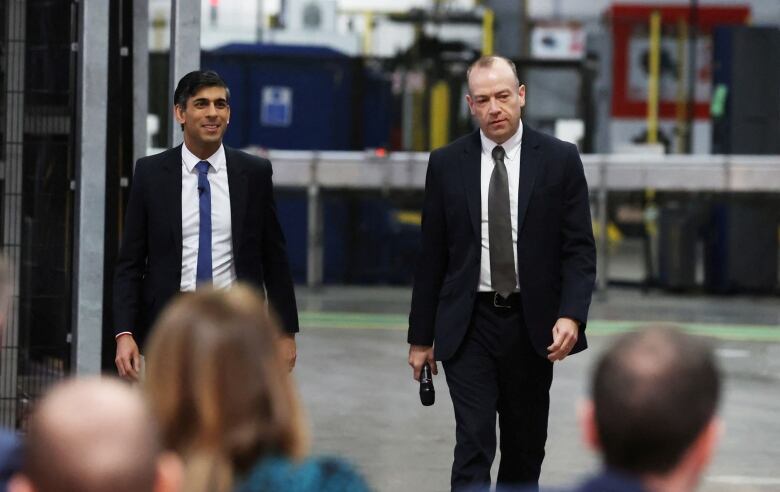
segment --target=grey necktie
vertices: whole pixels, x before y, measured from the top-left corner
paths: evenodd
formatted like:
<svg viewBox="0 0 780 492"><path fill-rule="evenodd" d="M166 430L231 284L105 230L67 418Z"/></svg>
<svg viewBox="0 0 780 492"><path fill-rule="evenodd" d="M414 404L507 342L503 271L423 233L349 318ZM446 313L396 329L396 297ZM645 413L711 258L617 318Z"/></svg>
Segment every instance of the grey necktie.
<svg viewBox="0 0 780 492"><path fill-rule="evenodd" d="M489 240L491 283L493 289L505 298L513 292L516 286L514 258L514 248L512 236L509 191L507 173L504 162L505 152L502 146L496 146L492 152L494 166L489 183L488 204Z"/></svg>

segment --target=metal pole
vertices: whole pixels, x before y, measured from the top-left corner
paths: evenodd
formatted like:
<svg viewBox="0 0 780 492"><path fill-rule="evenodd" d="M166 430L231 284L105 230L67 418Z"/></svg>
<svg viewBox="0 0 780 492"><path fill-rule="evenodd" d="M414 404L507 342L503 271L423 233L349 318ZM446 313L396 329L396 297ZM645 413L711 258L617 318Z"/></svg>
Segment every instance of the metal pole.
<svg viewBox="0 0 780 492"><path fill-rule="evenodd" d="M74 316L72 345L75 373L80 374L98 374L101 369L101 361L105 216L106 147L108 72L109 3L104 0L82 0L79 15L78 68L76 134L75 227L74 278L73 312Z"/></svg>
<svg viewBox="0 0 780 492"><path fill-rule="evenodd" d="M677 64L678 75L677 80L676 108L677 130L677 134L675 140L676 153L685 153L686 149L687 135L690 130L687 125L687 93L687 50L688 26L683 18L679 18L677 24L678 33L677 52L678 59Z"/></svg>
<svg viewBox="0 0 780 492"><path fill-rule="evenodd" d="M312 158L310 172L311 181L307 189L308 220L307 231L307 287L317 287L321 285L323 280L323 258L324 254L323 239L323 219L320 189L318 182L317 170L319 161L319 155L315 152Z"/></svg>
<svg viewBox="0 0 780 492"><path fill-rule="evenodd" d="M265 26L265 17L264 0L257 0L256 29L256 43L263 43L263 38Z"/></svg>
<svg viewBox="0 0 780 492"><path fill-rule="evenodd" d="M698 0L691 0L689 16L690 27L688 31L689 37L688 76L688 90L687 113L686 151L693 154L694 113L696 102L695 96L697 69L697 52L696 45L698 37Z"/></svg>
<svg viewBox="0 0 780 492"><path fill-rule="evenodd" d="M413 90L410 83L410 71L407 69L403 69L402 76L403 84L402 101L402 149L406 151L414 150L414 103Z"/></svg>
<svg viewBox="0 0 780 492"><path fill-rule="evenodd" d="M525 58L529 51L527 43L529 38L528 33L529 26L526 0L483 0L481 4L492 11L493 20L498 20L492 28L492 44L502 56L512 59Z"/></svg>
<svg viewBox="0 0 780 492"><path fill-rule="evenodd" d="M173 95L179 80L185 75L191 71L199 69L200 63L201 0L171 0L171 30L169 72L169 95L170 101L169 110L173 112ZM180 126L172 115L168 131L168 140L171 147L179 145L183 138Z"/></svg>
<svg viewBox="0 0 780 492"><path fill-rule="evenodd" d="M5 119L4 152L5 158L2 169L3 185L3 252L9 265L10 275L11 301L8 310L5 333L1 339L3 349L0 358L0 375L3 381L1 397L4 403L0 416L0 423L3 427L12 428L16 425L16 407L15 403L18 374L19 342L19 274L21 267L22 199L22 185L23 145L26 22L26 0L10 0L6 7L6 58Z"/></svg>
<svg viewBox="0 0 780 492"><path fill-rule="evenodd" d="M607 232L608 224L608 201L607 164L604 160L599 163L599 185L597 193L597 209L599 228L599 242L597 250L597 290L602 299L606 298L608 277L608 236Z"/></svg>
<svg viewBox="0 0 780 492"><path fill-rule="evenodd" d="M147 126L148 104L149 58L148 36L149 32L149 7L146 1L134 0L133 5L133 46L132 50L133 62L133 151L133 162L146 155L148 146Z"/></svg>

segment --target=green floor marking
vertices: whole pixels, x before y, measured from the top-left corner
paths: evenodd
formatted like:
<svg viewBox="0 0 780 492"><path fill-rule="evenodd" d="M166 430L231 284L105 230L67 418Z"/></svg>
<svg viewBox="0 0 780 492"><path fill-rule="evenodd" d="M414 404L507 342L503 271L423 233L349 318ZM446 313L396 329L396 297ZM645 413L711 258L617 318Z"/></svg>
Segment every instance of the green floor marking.
<svg viewBox="0 0 780 492"><path fill-rule="evenodd" d="M598 320L593 320L588 323L587 334L596 336L618 334L634 330L654 324L675 325L690 333L730 340L780 342L780 326L774 325L746 325L714 323L661 322ZM408 316L398 314L381 314L346 312L319 312L307 311L300 313L300 324L303 329L329 328L336 329L360 329L364 330L375 329L406 331L408 326Z"/></svg>

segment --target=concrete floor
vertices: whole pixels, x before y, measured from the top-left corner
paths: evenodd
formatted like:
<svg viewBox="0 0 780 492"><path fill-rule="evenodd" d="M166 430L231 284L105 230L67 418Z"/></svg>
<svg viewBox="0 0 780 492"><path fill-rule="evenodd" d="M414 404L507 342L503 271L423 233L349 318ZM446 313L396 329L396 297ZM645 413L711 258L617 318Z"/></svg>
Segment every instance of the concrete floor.
<svg viewBox="0 0 780 492"><path fill-rule="evenodd" d="M343 455L357 465L378 492L448 490L454 434L454 416L442 373L435 379L437 402L433 407L422 408L407 364L406 321L410 296L409 288L343 288L298 289L303 333L298 337L299 355L296 376L312 428L314 453ZM575 416L576 401L585 393L591 365L615 334L654 321L682 323L686 330L712 338L725 376L725 399L720 410L727 430L700 489L709 492L757 492L780 491L780 300L776 297L761 298L685 296L612 289L607 294L595 296L589 327L590 349L555 366L547 454L541 479L544 486L570 484L598 468L598 459L581 444Z"/></svg>

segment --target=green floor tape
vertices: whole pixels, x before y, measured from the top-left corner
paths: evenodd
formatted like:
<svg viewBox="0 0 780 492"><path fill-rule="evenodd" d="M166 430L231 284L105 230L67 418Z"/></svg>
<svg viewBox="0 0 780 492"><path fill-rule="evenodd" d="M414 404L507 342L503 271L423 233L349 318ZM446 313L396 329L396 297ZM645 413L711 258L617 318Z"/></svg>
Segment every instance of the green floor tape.
<svg viewBox="0 0 780 492"><path fill-rule="evenodd" d="M694 323L599 320L593 320L588 323L587 331L588 335L609 335L627 332L651 325L658 324L678 326L690 333L723 339L743 341L759 341L780 342L780 326ZM364 329L406 330L408 321L407 315L391 314L382 314L347 312L314 312L308 311L300 313L300 324L303 329L321 328L342 329Z"/></svg>

